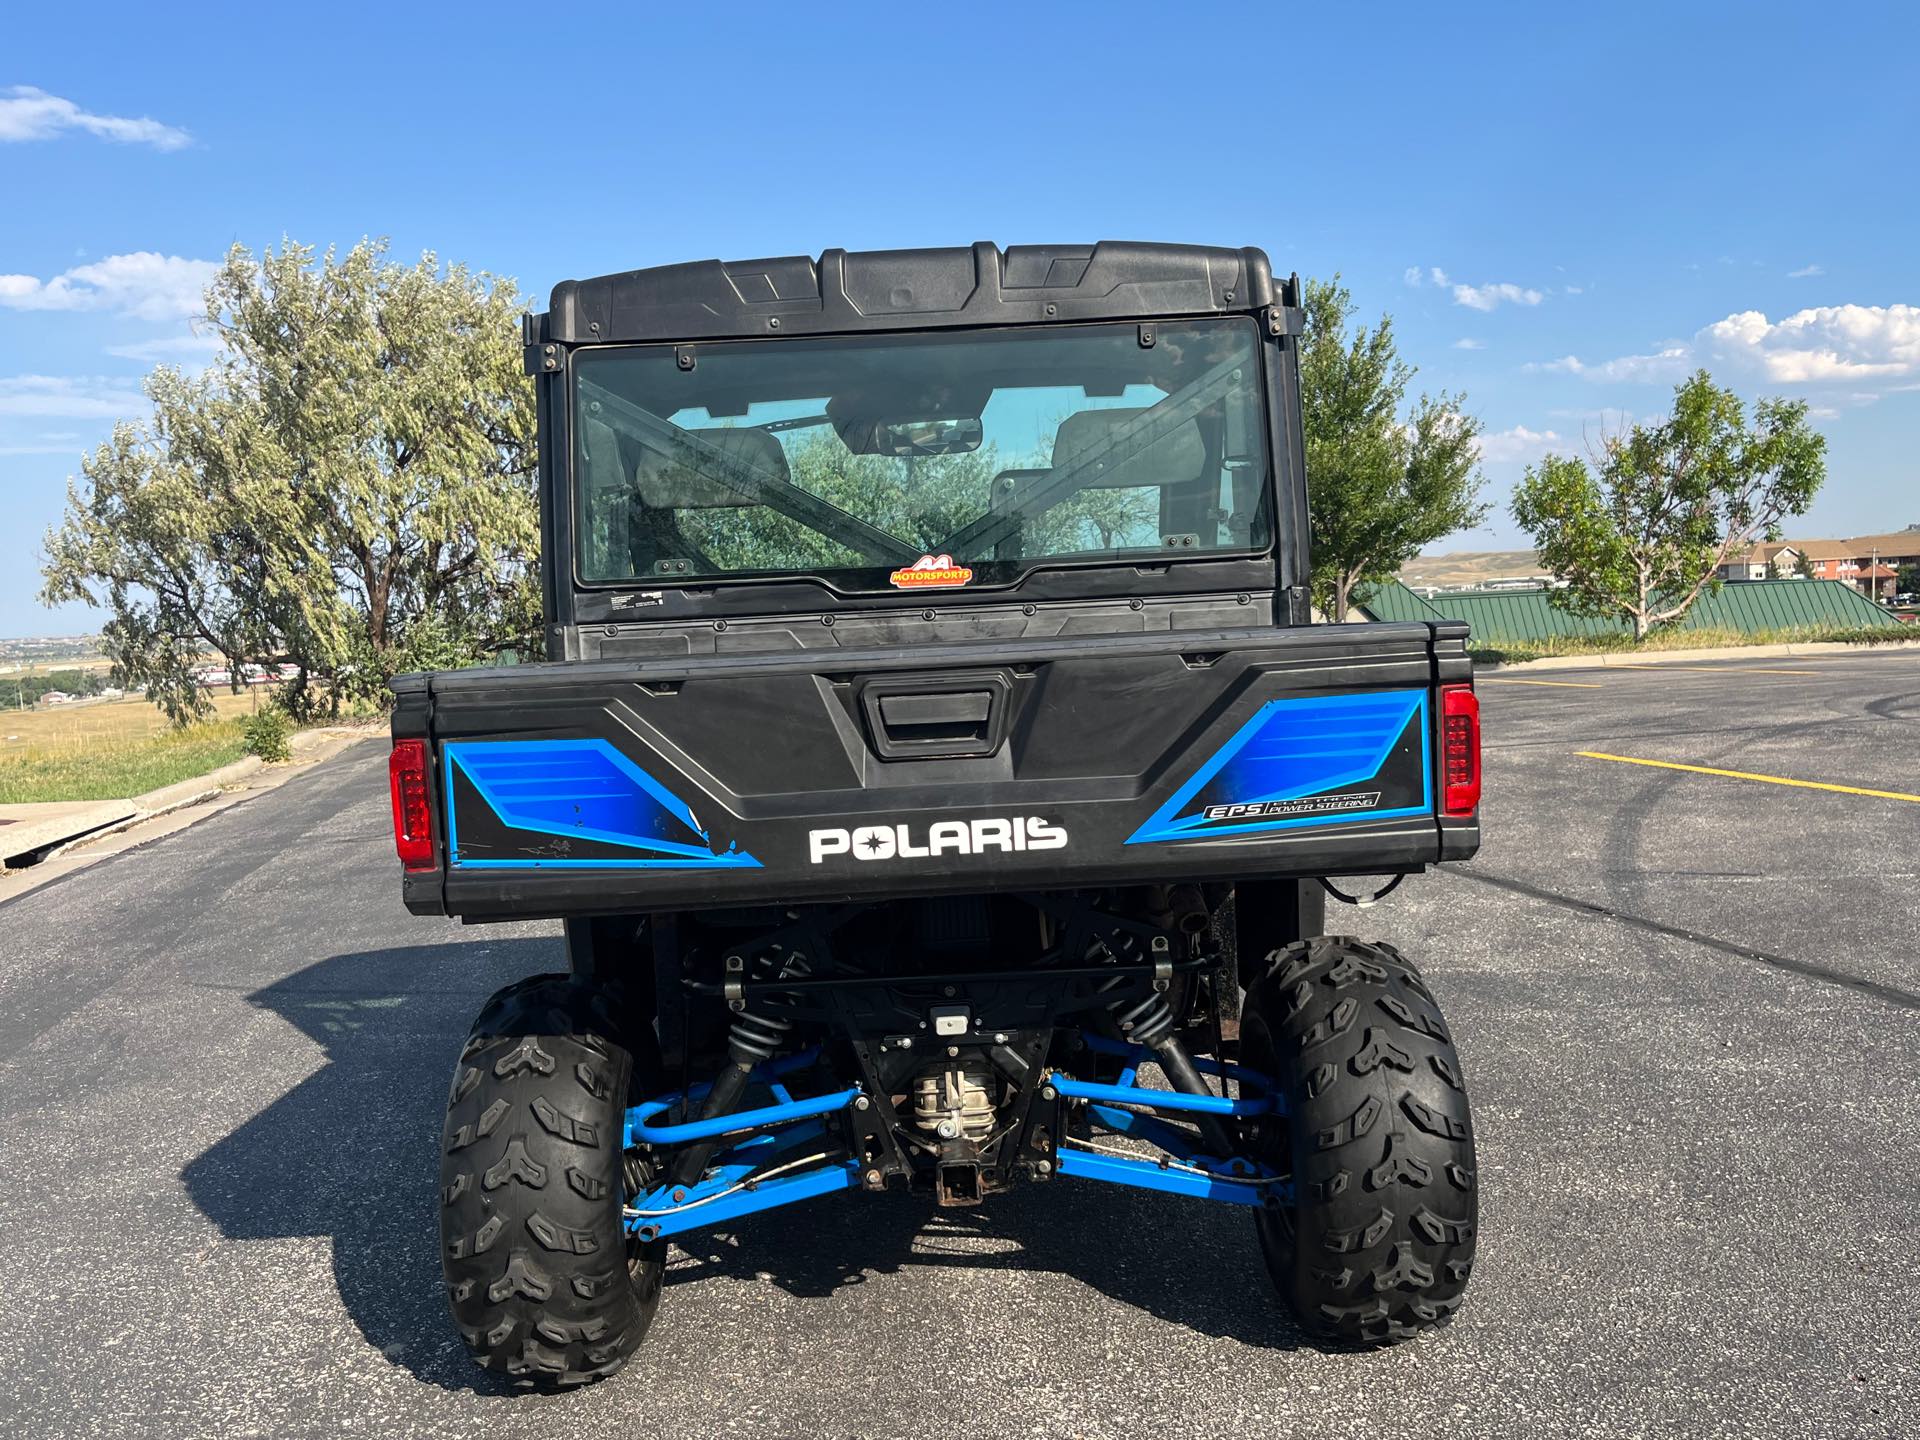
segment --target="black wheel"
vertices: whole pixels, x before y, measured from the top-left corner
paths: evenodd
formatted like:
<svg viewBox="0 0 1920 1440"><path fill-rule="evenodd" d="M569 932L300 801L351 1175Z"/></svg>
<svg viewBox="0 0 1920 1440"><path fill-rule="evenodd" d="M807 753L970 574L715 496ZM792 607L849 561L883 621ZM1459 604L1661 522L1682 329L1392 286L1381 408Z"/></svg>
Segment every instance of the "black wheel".
<svg viewBox="0 0 1920 1440"><path fill-rule="evenodd" d="M625 1200L650 1182L643 1160L622 1154L624 1108L659 1077L651 1027L631 1021L620 991L586 977L542 974L496 993L478 1017L456 1068L445 1126L442 1163L441 1254L453 1318L470 1350L483 1367L528 1383L576 1385L614 1373L640 1345L658 1305L667 1243L630 1241L621 1222Z"/></svg>
<svg viewBox="0 0 1920 1440"><path fill-rule="evenodd" d="M1444 1319L1456 1309L1472 1268L1477 1219L1474 1146L1460 1063L1433 998L1413 966L1391 946L1329 936L1276 951L1268 972L1250 991L1241 1021L1244 1063L1276 1080L1287 1100L1287 1118L1259 1121L1248 1146L1256 1157L1293 1177L1294 1201L1255 1212L1260 1243L1275 1285L1303 1325L1317 1335L1362 1343L1390 1343Z"/></svg>

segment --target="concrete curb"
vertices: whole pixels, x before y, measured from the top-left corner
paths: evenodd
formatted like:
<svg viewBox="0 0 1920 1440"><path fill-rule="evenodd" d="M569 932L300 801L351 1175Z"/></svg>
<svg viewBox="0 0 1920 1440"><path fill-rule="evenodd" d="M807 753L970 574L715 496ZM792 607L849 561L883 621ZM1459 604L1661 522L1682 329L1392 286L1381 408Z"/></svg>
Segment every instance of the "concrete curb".
<svg viewBox="0 0 1920 1440"><path fill-rule="evenodd" d="M203 800L219 793L221 789L265 768L265 762L254 756L248 756L203 776L195 777L136 797L132 802L140 813L140 818L150 818Z"/></svg>
<svg viewBox="0 0 1920 1440"><path fill-rule="evenodd" d="M30 811L51 811L37 816L17 818L0 829L0 863L10 864L80 838L107 832L138 817L138 803L132 799L85 804L9 807Z"/></svg>
<svg viewBox="0 0 1920 1440"><path fill-rule="evenodd" d="M1641 666L1709 660L1773 658L1836 653L1870 653L1920 650L1920 638L1877 645L1866 645L1843 642L1807 642L1674 650L1605 652L1588 655L1548 657L1534 660L1475 666L1476 672L1489 674L1523 670L1579 669L1626 665Z"/></svg>

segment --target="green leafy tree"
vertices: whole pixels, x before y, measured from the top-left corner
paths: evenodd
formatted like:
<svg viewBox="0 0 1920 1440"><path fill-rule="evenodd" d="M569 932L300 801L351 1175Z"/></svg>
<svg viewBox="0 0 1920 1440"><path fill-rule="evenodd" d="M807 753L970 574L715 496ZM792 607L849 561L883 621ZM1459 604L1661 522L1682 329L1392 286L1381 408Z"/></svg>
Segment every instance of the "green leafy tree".
<svg viewBox="0 0 1920 1440"><path fill-rule="evenodd" d="M257 258L236 246L208 289L206 322L225 344L214 365L196 377L163 366L146 380L152 419L125 423L84 462L61 525L47 536L44 600L101 603L111 612L101 641L117 672L183 723L208 709L191 671L208 650L230 665L293 663L299 672L287 703L300 714L321 703L311 681L326 680L325 703L382 694L387 678L422 657L468 660L533 642L539 627L533 393L521 371L515 286L426 255L411 267L386 260L384 243L363 242L342 256L288 243Z"/></svg>
<svg viewBox="0 0 1920 1440"><path fill-rule="evenodd" d="M1899 566L1897 570L1896 587L1898 593L1903 594L1920 593L1920 564L1909 563Z"/></svg>
<svg viewBox="0 0 1920 1440"><path fill-rule="evenodd" d="M851 452L831 430L822 427L789 444L787 456L794 484L913 544L929 549L988 510L993 477L1008 468L1044 468L1051 460L1051 435L1036 450L1010 462L991 444L972 451L904 459ZM825 536L765 506L680 511L677 520L682 532L718 564L729 569L799 569L856 566L871 563ZM1086 489L1045 511L1029 523L1025 553L1046 554L1158 542L1158 501L1149 489Z"/></svg>
<svg viewBox="0 0 1920 1440"><path fill-rule="evenodd" d="M1307 281L1300 366L1316 604L1336 622L1347 619L1354 589L1363 582L1388 580L1427 544L1479 523L1487 509L1478 499L1483 481L1478 469L1480 422L1463 411L1464 396L1422 396L1408 408L1407 390L1417 370L1399 358L1390 315L1371 329L1351 327L1355 304L1337 276L1331 281Z"/></svg>
<svg viewBox="0 0 1920 1440"><path fill-rule="evenodd" d="M1825 478L1825 438L1808 425L1806 403L1762 398L1749 423L1741 400L1702 370L1677 386L1671 415L1604 439L1591 469L1578 457L1550 456L1528 470L1513 496L1513 517L1533 538L1544 565L1568 583L1553 593L1553 603L1575 613L1625 619L1638 640L1656 626L1680 619L1703 592L1718 585L1717 568L1762 538L1778 539L1782 519L1805 512Z"/></svg>
<svg viewBox="0 0 1920 1440"><path fill-rule="evenodd" d="M1795 568L1794 572L1797 577L1810 579L1815 578L1814 560L1806 553L1802 551L1796 553Z"/></svg>
<svg viewBox="0 0 1920 1440"><path fill-rule="evenodd" d="M62 669L43 674L0 678L0 708L21 708L36 703L43 694L55 691L77 696L92 696L100 694L107 686L106 678L97 670Z"/></svg>

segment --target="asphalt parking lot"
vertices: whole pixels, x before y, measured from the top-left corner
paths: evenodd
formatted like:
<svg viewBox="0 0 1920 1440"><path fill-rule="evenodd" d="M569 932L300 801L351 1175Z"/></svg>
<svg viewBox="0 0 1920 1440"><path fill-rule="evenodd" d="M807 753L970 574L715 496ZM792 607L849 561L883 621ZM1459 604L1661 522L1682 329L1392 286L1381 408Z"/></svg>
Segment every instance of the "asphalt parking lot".
<svg viewBox="0 0 1920 1440"><path fill-rule="evenodd" d="M1196 1435L1915 1435L1920 1412L1920 654L1907 652L1487 676L1487 847L1469 867L1420 878L1346 926L1396 942L1423 965L1459 1039L1475 1109L1483 1194L1480 1257L1464 1309L1447 1329L1380 1354L1324 1352L1304 1342L1271 1295L1243 1212L1068 1180L975 1210L933 1214L905 1200L844 1200L757 1218L681 1252L644 1358L612 1381L564 1397L502 1393L468 1362L444 1313L435 1252L435 1164L446 1078L470 1017L496 986L560 962L553 925L468 929L405 915L397 897L380 748L368 745L185 831L0 904L0 1284L13 1337L0 1377L0 1433L7 1436Z"/></svg>

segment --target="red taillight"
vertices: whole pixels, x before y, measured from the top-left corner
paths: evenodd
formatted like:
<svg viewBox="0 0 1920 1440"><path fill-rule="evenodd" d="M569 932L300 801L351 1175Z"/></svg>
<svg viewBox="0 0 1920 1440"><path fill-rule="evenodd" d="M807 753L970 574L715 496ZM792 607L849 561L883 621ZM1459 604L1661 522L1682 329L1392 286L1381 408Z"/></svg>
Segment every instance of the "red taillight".
<svg viewBox="0 0 1920 1440"><path fill-rule="evenodd" d="M1442 729L1442 814L1451 817L1470 817L1476 811L1481 791L1481 750L1478 700L1471 685L1451 685L1441 689Z"/></svg>
<svg viewBox="0 0 1920 1440"><path fill-rule="evenodd" d="M407 870L434 869L434 849L430 803L428 794L426 745L421 739L395 741L390 758L390 784L396 851Z"/></svg>

